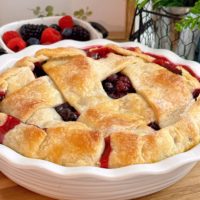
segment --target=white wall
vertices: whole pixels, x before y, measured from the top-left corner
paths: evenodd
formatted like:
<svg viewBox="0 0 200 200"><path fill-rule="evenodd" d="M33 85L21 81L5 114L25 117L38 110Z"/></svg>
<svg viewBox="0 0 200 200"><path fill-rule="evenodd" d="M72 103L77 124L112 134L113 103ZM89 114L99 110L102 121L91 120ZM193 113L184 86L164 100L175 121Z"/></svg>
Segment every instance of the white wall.
<svg viewBox="0 0 200 200"><path fill-rule="evenodd" d="M55 13L60 13L65 12L71 16L75 10L79 10L81 8L85 9L88 5L93 12L93 16L89 17L89 21L96 21L101 23L110 31L123 31L125 28L125 20L126 0L0 0L0 25L2 25L10 22L15 21L22 19L35 18L31 10L37 6L40 6L43 10L47 5L51 5L54 7Z"/></svg>

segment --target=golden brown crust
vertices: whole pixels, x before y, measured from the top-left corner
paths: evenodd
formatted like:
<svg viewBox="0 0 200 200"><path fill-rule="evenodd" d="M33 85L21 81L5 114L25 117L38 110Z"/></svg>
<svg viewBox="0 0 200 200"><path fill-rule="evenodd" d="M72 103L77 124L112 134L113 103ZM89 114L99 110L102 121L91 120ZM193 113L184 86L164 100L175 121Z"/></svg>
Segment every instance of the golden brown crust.
<svg viewBox="0 0 200 200"><path fill-rule="evenodd" d="M157 132L153 134L141 136L135 135L134 131L126 134L122 133L115 133L111 134L111 143L112 151L109 157L109 167L111 168L122 167L127 165L136 164L151 163L156 162L171 156L188 150L199 143L200 141L199 129L196 124L192 120L188 118L184 118L175 124L171 126L164 128Z"/></svg>
<svg viewBox="0 0 200 200"><path fill-rule="evenodd" d="M40 109L35 112L34 113L27 121L28 124L31 124L36 125L42 128L47 128L49 123L57 123L63 121L61 117L56 111L54 108L44 108Z"/></svg>
<svg viewBox="0 0 200 200"><path fill-rule="evenodd" d="M93 131L83 124L79 122L70 122L47 129L47 137L45 141L41 146L38 156L42 159L48 160L55 163L66 166L93 166L97 165L98 160L99 160L104 148L104 143L102 135L98 131Z"/></svg>
<svg viewBox="0 0 200 200"><path fill-rule="evenodd" d="M192 93L195 89L200 88L200 82L187 71L182 67L178 67L180 68L182 72L182 76L184 80L184 81L188 86L188 87Z"/></svg>
<svg viewBox="0 0 200 200"><path fill-rule="evenodd" d="M183 75L175 74L164 68L151 62L155 59L145 54L139 49L132 51L110 44L105 46L113 51L99 60L87 57L83 50L72 48L42 49L35 53L35 57L25 57L16 63L15 67L0 74L0 91L6 92L6 96L0 104L0 111L16 117L28 124L20 123L6 133L2 143L25 156L48 160L64 166L98 166L104 149L104 138L109 136L112 150L109 159L109 168L123 167L127 165L157 162L171 156L188 150L200 142L200 98L192 101L192 94L195 89L200 88L200 82L180 66ZM120 72L129 77L136 92L117 99L110 99L102 87L102 81L111 75ZM56 112L55 107L65 102L70 103L80 114L77 122L64 122L60 115ZM49 77L45 76L37 79L33 76L34 63L46 61L42 67ZM156 131L149 126L150 122L157 122L162 129ZM0 113L0 126L4 124L7 118L6 114Z"/></svg>
<svg viewBox="0 0 200 200"><path fill-rule="evenodd" d="M152 57L143 53L142 52L137 50L135 51L131 51L127 49L122 48L114 44L107 44L109 45L105 45L109 48L113 50L119 54L126 56L132 56L139 57L148 62L152 62L155 58Z"/></svg>
<svg viewBox="0 0 200 200"><path fill-rule="evenodd" d="M78 120L86 124L96 130L100 130L106 135L107 135L114 131L119 130L133 130L137 129L137 134L143 134L147 132L153 132L153 130L148 127L147 128L147 124L153 121L155 121L154 114L151 109L146 103L143 98L136 94L129 94L117 100L110 100L106 102L102 103L90 108L80 116Z"/></svg>
<svg viewBox="0 0 200 200"><path fill-rule="evenodd" d="M80 112L81 112L90 106L98 104L100 102L105 101L109 99L107 95L103 89L102 85L94 71L87 61L86 57L79 55L80 56L69 57L64 63L60 64L59 61L55 66L55 61L50 61L44 64L44 69L46 73L50 76L57 86L63 95L66 101L67 101Z"/></svg>
<svg viewBox="0 0 200 200"><path fill-rule="evenodd" d="M36 52L35 56L37 57L44 56L48 58L54 59L58 58L62 58L70 56L85 55L85 52L83 50L71 47L65 47L67 48L61 47L58 48L50 49L45 48L47 49L42 49Z"/></svg>
<svg viewBox="0 0 200 200"><path fill-rule="evenodd" d="M185 109L192 99L192 95L187 85L182 77L178 75L173 73L166 69L160 66L153 63L140 63L140 65L134 64L127 66L123 71L130 79L133 85L137 92L143 96L155 112L156 117L161 127L165 127L169 125L174 123L180 119L180 115Z"/></svg>
<svg viewBox="0 0 200 200"><path fill-rule="evenodd" d="M14 128L7 132L7 133L4 138L3 143L5 145L11 148L21 154L28 157L35 158L37 157L37 154L40 146L46 137L46 132L41 129L35 126L30 125L26 125L21 123L18 125L14 127L16 128Z"/></svg>
<svg viewBox="0 0 200 200"><path fill-rule="evenodd" d="M42 108L52 107L60 104L64 102L63 101L62 97L58 91L57 91L48 77L44 76L33 81L24 87L9 95L2 101L0 107L1 111L9 114L18 118L24 122L30 118L33 113Z"/></svg>
<svg viewBox="0 0 200 200"><path fill-rule="evenodd" d="M35 79L34 75L30 69L31 68L26 67L23 67L19 68L13 68L9 69L4 72L0 74L0 91L2 91L6 93L6 95L7 95L21 88L26 85L30 82Z"/></svg>
<svg viewBox="0 0 200 200"><path fill-rule="evenodd" d="M0 113L0 126L1 126L5 123L7 119L7 115L4 113Z"/></svg>
<svg viewBox="0 0 200 200"><path fill-rule="evenodd" d="M32 70L33 70L35 66L34 63L41 62L43 62L47 60L48 58L45 56L41 55L37 57L33 57L27 56L21 59L15 63L14 67L18 68L19 67L28 67Z"/></svg>

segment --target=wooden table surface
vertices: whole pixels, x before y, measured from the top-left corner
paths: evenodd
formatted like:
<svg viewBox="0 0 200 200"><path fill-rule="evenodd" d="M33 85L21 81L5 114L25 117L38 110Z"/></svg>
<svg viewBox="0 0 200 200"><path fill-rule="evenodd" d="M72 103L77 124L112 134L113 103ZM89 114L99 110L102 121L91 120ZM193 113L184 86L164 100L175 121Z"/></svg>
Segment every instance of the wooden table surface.
<svg viewBox="0 0 200 200"><path fill-rule="evenodd" d="M174 185L160 192L141 198L137 199L138 200L200 200L200 164L199 162L187 176L180 181ZM0 174L0 200L52 200L51 198L45 197L32 192L25 189L17 185L13 182L7 178L1 173Z"/></svg>

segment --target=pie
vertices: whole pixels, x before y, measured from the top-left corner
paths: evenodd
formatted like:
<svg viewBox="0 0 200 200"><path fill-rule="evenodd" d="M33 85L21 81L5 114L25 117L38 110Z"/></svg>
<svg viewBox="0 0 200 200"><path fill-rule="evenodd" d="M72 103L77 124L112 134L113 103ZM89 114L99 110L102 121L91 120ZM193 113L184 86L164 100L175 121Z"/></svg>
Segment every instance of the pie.
<svg viewBox="0 0 200 200"><path fill-rule="evenodd" d="M116 168L134 164L153 163L182 152L189 150L200 142L200 98L198 98L200 91L200 84L198 78L187 66L175 64L163 57L142 52L139 48L123 48L113 44L102 46L94 46L84 49L69 47L50 49L42 49L36 52L33 57L27 56L16 62L14 66L0 74L0 142L26 157L46 160L65 166L97 166L105 168Z"/></svg>

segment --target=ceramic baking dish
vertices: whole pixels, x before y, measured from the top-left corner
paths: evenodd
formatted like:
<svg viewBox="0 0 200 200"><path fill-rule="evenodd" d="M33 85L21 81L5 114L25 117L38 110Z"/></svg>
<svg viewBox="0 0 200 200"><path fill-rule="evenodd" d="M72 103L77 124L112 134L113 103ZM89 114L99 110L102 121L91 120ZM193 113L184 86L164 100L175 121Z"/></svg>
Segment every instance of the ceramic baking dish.
<svg viewBox="0 0 200 200"><path fill-rule="evenodd" d="M18 184L28 189L43 195L58 199L94 200L119 200L132 199L153 193L163 189L175 183L188 173L200 159L200 144L188 151L171 157L156 163L150 164L141 164L124 167L116 169L106 169L95 167L65 167L46 161L27 158L15 152L4 145L0 145L0 171ZM200 64L192 61L188 61L181 58L172 52L165 50L158 50L149 48L138 43L128 42L126 43L114 43L124 47L132 47L139 46L144 52L148 52L169 58L172 62L187 65L198 75L200 75ZM0 57L1 72L9 67L19 59L28 55L32 55L38 50L45 47L43 46L31 46L20 52L19 53L6 55ZM57 43L47 46L48 48L73 46L75 47L82 48L94 45L102 45L115 42L107 40L99 39L87 42L78 42L70 40Z"/></svg>
<svg viewBox="0 0 200 200"><path fill-rule="evenodd" d="M8 53L15 53L15 52L8 48L2 39L2 35L7 31L15 30L18 31L20 27L24 24L44 24L46 25L57 24L59 19L62 17L60 16L53 16L51 17L46 17L31 19L18 21L14 22L1 26L0 31L0 46ZM80 25L89 31L91 36L91 39L99 39L103 37L102 33L101 33L91 26L90 23L87 22L73 17L73 20L75 24Z"/></svg>

